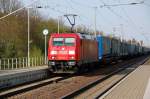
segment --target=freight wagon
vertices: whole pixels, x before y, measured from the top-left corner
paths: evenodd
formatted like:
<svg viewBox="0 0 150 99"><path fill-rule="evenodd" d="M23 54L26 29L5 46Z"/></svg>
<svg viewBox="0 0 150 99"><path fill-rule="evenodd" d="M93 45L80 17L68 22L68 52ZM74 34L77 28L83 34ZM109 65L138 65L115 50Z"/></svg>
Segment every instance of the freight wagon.
<svg viewBox="0 0 150 99"><path fill-rule="evenodd" d="M135 43L128 42L124 40L121 41L120 39L114 38L98 35L96 38L98 43L98 58L100 63L110 63L111 61L115 61L119 59L122 59L130 57L134 57L138 55L142 55L144 53L148 53L150 51L149 48L143 47L139 44L140 43L134 42Z"/></svg>

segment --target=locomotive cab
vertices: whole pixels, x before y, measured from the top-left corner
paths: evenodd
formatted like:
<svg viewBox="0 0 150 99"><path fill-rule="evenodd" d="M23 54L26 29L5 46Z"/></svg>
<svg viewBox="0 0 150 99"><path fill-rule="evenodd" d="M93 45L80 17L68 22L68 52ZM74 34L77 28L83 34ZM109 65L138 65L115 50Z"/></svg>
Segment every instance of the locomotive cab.
<svg viewBox="0 0 150 99"><path fill-rule="evenodd" d="M88 68L85 66L88 66L93 63L95 63L98 61L98 57L97 42L94 38L94 37L88 34L82 33L59 33L61 34L55 33L57 34L52 34L49 41L48 56L48 60L49 60L48 64L50 71L59 73L63 72L72 73L84 70L83 68Z"/></svg>
<svg viewBox="0 0 150 99"><path fill-rule="evenodd" d="M76 53L77 47L77 39L76 35L70 34L61 34L63 35L59 34L60 35L56 34L53 34L50 39L49 43L48 56L48 61L49 59L48 64L49 68L53 71L56 71L60 69L61 70L67 70L75 66L76 64L77 54L76 56L77 51Z"/></svg>

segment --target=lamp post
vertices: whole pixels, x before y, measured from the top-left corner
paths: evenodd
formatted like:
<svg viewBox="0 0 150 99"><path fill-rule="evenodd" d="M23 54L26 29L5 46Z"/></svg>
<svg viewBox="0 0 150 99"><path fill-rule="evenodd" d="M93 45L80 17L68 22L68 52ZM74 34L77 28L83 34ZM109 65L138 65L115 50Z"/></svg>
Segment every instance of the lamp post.
<svg viewBox="0 0 150 99"><path fill-rule="evenodd" d="M46 48L47 50L46 41L46 37L48 33L48 29L44 29L43 32L44 37L45 35L45 65L47 62L47 51Z"/></svg>
<svg viewBox="0 0 150 99"><path fill-rule="evenodd" d="M33 7L27 7L27 14L28 18L27 16L28 20L28 54L27 58L28 62L28 67L30 67L30 9ZM34 8L43 8L40 6L36 7Z"/></svg>
<svg viewBox="0 0 150 99"><path fill-rule="evenodd" d="M27 11L28 15L27 13L28 17L28 59L27 57L28 63L28 67L30 67L30 14L29 10L30 8L28 6Z"/></svg>

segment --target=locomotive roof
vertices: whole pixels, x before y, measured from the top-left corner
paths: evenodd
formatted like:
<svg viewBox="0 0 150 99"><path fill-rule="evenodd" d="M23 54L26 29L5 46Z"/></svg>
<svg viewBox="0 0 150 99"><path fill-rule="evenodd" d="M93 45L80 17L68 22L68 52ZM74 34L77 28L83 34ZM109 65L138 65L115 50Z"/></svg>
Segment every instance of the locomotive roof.
<svg viewBox="0 0 150 99"><path fill-rule="evenodd" d="M77 35L82 39L90 39L94 40L96 38L94 36L86 33L63 33L57 34L59 33L55 33L51 35L56 35L54 36L58 35L56 36L61 35L65 35L63 34L68 35L66 34L71 35L69 34L73 35L71 34L76 35Z"/></svg>

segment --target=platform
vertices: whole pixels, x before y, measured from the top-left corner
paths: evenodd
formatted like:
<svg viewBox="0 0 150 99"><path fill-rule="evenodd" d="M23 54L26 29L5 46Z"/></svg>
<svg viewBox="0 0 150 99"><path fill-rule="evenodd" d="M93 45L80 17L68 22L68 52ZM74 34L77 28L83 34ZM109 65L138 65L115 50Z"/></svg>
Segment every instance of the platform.
<svg viewBox="0 0 150 99"><path fill-rule="evenodd" d="M35 66L37 67L28 68L13 70L0 70L0 89L6 88L9 87L13 87L11 86L22 84L27 82L36 80L41 79L42 79L48 76L48 66Z"/></svg>
<svg viewBox="0 0 150 99"><path fill-rule="evenodd" d="M150 80L149 82L150 76L150 65L142 65L139 67L131 73L120 82L112 88L105 94L99 99L150 99Z"/></svg>
<svg viewBox="0 0 150 99"><path fill-rule="evenodd" d="M38 66L27 68L20 69L8 70L0 70L0 77L5 75L9 75L12 74L25 72L37 70L46 69L49 67L45 65L46 66Z"/></svg>

